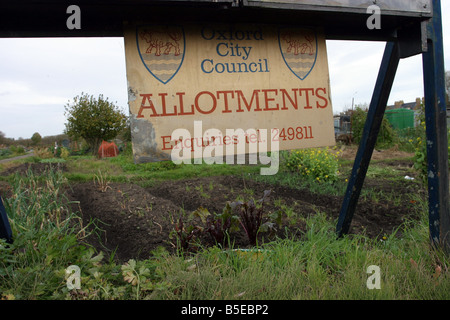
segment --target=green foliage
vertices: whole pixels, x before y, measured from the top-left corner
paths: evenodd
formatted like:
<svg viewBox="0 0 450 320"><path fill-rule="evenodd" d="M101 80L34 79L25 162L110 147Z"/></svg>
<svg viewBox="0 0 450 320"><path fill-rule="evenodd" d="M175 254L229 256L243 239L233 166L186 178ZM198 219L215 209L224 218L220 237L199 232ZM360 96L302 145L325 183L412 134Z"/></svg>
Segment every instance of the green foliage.
<svg viewBox="0 0 450 320"><path fill-rule="evenodd" d="M421 106L421 111L419 114L419 120L418 118L419 125L415 129L414 135L408 140L408 144L412 147L414 154L414 167L418 173L421 181L424 183L427 183L428 167L427 153L426 136L425 113L425 108L423 103Z"/></svg>
<svg viewBox="0 0 450 320"><path fill-rule="evenodd" d="M224 247L229 239L230 232L238 230L238 226L239 222L238 218L234 215L230 203L227 203L223 210L221 214L213 213L211 214L208 210L204 208L200 208L193 212L193 215L199 217L205 225L203 232L208 233L216 244Z"/></svg>
<svg viewBox="0 0 450 320"><path fill-rule="evenodd" d="M408 142L414 149L414 167L417 171L423 183L427 184L428 180L428 165L426 137L426 127L425 122L423 117L421 115L419 128L417 137L412 137ZM448 160L450 163L450 128L447 135L449 143L448 144Z"/></svg>
<svg viewBox="0 0 450 320"><path fill-rule="evenodd" d="M414 167L417 171L422 181L422 182L426 183L427 181L428 164L427 153L426 142L425 144L426 139L425 138L417 137L416 141L412 140L411 140L415 147L414 158Z"/></svg>
<svg viewBox="0 0 450 320"><path fill-rule="evenodd" d="M171 289L155 292L155 299L182 300L203 300L207 299L222 300L290 300L294 299L319 300L417 300L448 300L450 289L449 257L430 249L426 221L402 229L402 236L390 235L380 240L357 235L347 236L337 241L335 230L335 221L328 219L325 214L318 212L305 219L307 230L301 240L297 238L277 240L269 244L261 251L242 252L238 250L230 250L224 251L219 248L207 248L189 259L167 256L159 261L159 269L164 273L163 277L171 280L172 285ZM367 288L368 277L367 268L371 265L378 265L381 270L381 290L371 290Z"/></svg>
<svg viewBox="0 0 450 320"><path fill-rule="evenodd" d="M365 124L367 117L367 112L358 106L353 113L351 119L353 138L354 143L359 144L362 138L363 133ZM397 136L395 131L392 127L387 119L383 118L381 126L380 131L377 138L376 147L381 148L387 148L391 147L396 140Z"/></svg>
<svg viewBox="0 0 450 320"><path fill-rule="evenodd" d="M34 175L31 170L25 177L16 175L11 178L11 185L13 189L13 197L4 200L5 205L13 233L13 244L7 244L0 238L0 300L7 299L29 300L54 299L90 300L109 299L145 299L150 297L155 290L167 289L170 285L159 277L155 260L136 261L132 260L119 266L113 262L105 263L102 252L97 253L83 241L91 234L87 231L90 225L83 225L83 221L76 213L72 213L69 208L70 203L65 197L66 180L60 172L49 171L40 176ZM81 289L68 290L66 281L68 276L66 269L71 265L77 265L81 271Z"/></svg>
<svg viewBox="0 0 450 320"><path fill-rule="evenodd" d="M172 170L180 168L180 166L178 166L171 161L166 161L152 162L136 164L132 161L131 155L123 154L116 157L110 159L111 162L119 164L125 172L136 173L145 173L157 171L165 171Z"/></svg>
<svg viewBox="0 0 450 320"><path fill-rule="evenodd" d="M181 213L177 220L173 221L174 228L170 234L171 239L176 239L176 246L181 253L186 253L190 251L195 251L199 248L195 243L203 233L209 235L218 246L225 247L229 238L230 233L239 231L239 225L243 228L251 246L257 245L257 237L259 233L264 232L275 231L276 225L281 223L282 212L280 211L271 214L267 214L264 210L264 203L272 191L266 190L262 198L256 201L252 199L245 201L237 200L233 202L228 202L221 213L211 213L202 206L188 215Z"/></svg>
<svg viewBox="0 0 450 320"><path fill-rule="evenodd" d="M217 164L212 165L204 163L197 165L182 164L178 165L169 160L165 161L142 163L134 163L132 155L122 152L118 157L110 158L105 163L113 163L121 168L128 178L138 181L146 181L145 183L157 180L170 180L183 179L195 177L216 176L220 175L249 174L259 173L260 169L260 165L254 165L250 166L246 165L239 165Z"/></svg>
<svg viewBox="0 0 450 320"><path fill-rule="evenodd" d="M195 243L196 238L202 233L203 229L193 218L195 216L191 215L186 216L182 211L176 219L171 221L174 226L173 230L170 232L169 237L170 239L175 241L174 245L175 245L179 253L182 254L197 250Z"/></svg>
<svg viewBox="0 0 450 320"><path fill-rule="evenodd" d="M0 158L2 157L6 157L10 156L13 152L9 149L0 149Z"/></svg>
<svg viewBox="0 0 450 320"><path fill-rule="evenodd" d="M0 150L0 159L10 158L12 157L19 156L25 154L25 149L23 148L24 147L11 145L9 148L1 149Z"/></svg>
<svg viewBox="0 0 450 320"><path fill-rule="evenodd" d="M141 261L131 260L119 264L104 259L102 253L84 244L83 240L88 236L87 229L78 215L70 211L64 196L67 185L63 175L59 173L49 172L37 177L30 172L26 177L12 176L9 181L13 190L12 197L4 199L14 236L14 243L10 246L0 239L0 299L42 300L46 299L101 300L159 299L168 300L227 300L238 299L271 300L311 299L326 300L340 299L383 300L448 300L450 291L450 261L447 255L430 246L427 201L414 197L414 206L419 207L420 219L405 223L398 231L377 239L354 234L336 240L335 227L337 222L318 210L307 217L300 217L306 226L302 236L289 239L277 239L254 251L226 250L217 246L198 251L188 258L183 255L173 255L162 249L154 252L151 258ZM81 289L69 290L66 285L66 267L77 264L81 270ZM369 290L366 285L369 275L366 271L371 264L381 267L381 290ZM380 180L386 175L380 172Z"/></svg>
<svg viewBox="0 0 450 320"><path fill-rule="evenodd" d="M272 191L266 190L263 195L263 197L255 202L253 199L244 202L242 201L236 201L231 204L231 208L237 211L239 216L241 226L242 226L248 238L250 245L254 246L257 245L257 237L259 233L263 230L268 230L273 224L272 222L267 220L265 215L264 208L264 203Z"/></svg>
<svg viewBox="0 0 450 320"><path fill-rule="evenodd" d="M299 173L303 177L310 180L318 182L334 182L338 180L339 170L339 164L338 160L339 150L335 154L328 147L323 149L310 149L294 150L287 154L285 158L286 168L290 171Z"/></svg>
<svg viewBox="0 0 450 320"><path fill-rule="evenodd" d="M14 192L12 198L5 199L5 207L10 220L13 233L14 243L6 249L0 246L0 292L13 292L17 299L35 299L48 296L61 286L61 279L54 275L54 266L69 265L69 261L74 261L84 253L86 248L77 243L83 238L84 230L80 226L81 220L69 212L63 190L65 181L61 174L50 171L45 174L45 178L36 176L29 170L27 177L14 176L11 184Z"/></svg>
<svg viewBox="0 0 450 320"><path fill-rule="evenodd" d="M65 113L67 120L65 133L75 138L82 137L90 147L93 154L96 154L100 145L103 140L110 140L114 138L126 128L127 122L127 117L116 105L110 102L101 95L97 99L86 94L83 94L74 98L73 104L67 104L65 107Z"/></svg>
<svg viewBox="0 0 450 320"><path fill-rule="evenodd" d="M136 262L134 259L130 259L127 263L121 266L121 269L124 280L131 284L135 289L136 299L139 300L141 292L142 291L154 290L154 286L151 280L152 273L148 267L144 263L140 262Z"/></svg>
<svg viewBox="0 0 450 320"><path fill-rule="evenodd" d="M43 159L41 159L40 158L39 163L65 163L66 161L65 159L59 158L47 158Z"/></svg>
<svg viewBox="0 0 450 320"><path fill-rule="evenodd" d="M5 135L1 130L0 132L0 144L2 144L6 143L7 139L5 136Z"/></svg>
<svg viewBox="0 0 450 320"><path fill-rule="evenodd" d="M25 154L25 151L23 147L21 146L17 146L12 145L9 149L10 149L12 153L16 155L20 155Z"/></svg>
<svg viewBox="0 0 450 320"><path fill-rule="evenodd" d="M41 135L37 132L33 134L31 138L32 145L36 146L37 145L42 141L42 139Z"/></svg>

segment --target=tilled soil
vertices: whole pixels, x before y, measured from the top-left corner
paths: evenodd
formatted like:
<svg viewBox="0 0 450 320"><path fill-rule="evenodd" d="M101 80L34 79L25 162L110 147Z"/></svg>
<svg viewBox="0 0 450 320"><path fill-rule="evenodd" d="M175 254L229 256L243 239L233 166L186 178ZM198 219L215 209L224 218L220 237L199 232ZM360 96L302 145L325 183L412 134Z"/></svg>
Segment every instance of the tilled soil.
<svg viewBox="0 0 450 320"><path fill-rule="evenodd" d="M178 180L169 180L156 183L151 187L145 188L133 183L109 183L102 189L95 182L72 183L66 191L72 210L81 213L84 225L88 225L92 233L86 240L96 248L114 256L119 261L126 261L130 259L145 259L151 256L151 252L161 246L170 251L175 251L177 242L171 235L175 227L175 223L182 213L186 216L200 208L205 208L211 213L221 213L227 203L240 199L261 198L265 190L271 190L270 196L265 204L264 212L268 215L284 208L291 208L296 218L288 218L284 214L282 225L277 227L277 232L273 235L296 237L300 240L306 229L304 218L321 212L335 220L338 216L344 198L336 196L313 193L305 189L300 190L256 181L249 178L244 180L242 176L216 176ZM351 234L364 234L370 237L379 237L392 232L402 225L404 221L417 218L413 201L397 203L382 201L360 199L350 229ZM400 183L394 185L386 180L366 179L364 187L387 193L394 192L398 195L405 194L425 194L418 184ZM66 167L56 164L27 164L7 169L1 175L7 175L14 172L25 173L31 168L35 173L43 173L51 165L64 171ZM230 240L234 247L247 248L251 245L241 227L237 232L231 233ZM4 197L11 196L11 189L6 181L0 181L0 194ZM214 245L213 239L206 235L201 235L197 240L203 247ZM261 244L274 238L263 232L259 238ZM396 161L392 165L399 166Z"/></svg>
<svg viewBox="0 0 450 320"><path fill-rule="evenodd" d="M308 191L276 186L248 180L243 183L242 177L221 176L171 181L166 181L146 189L134 184L112 184L103 192L92 183L80 183L72 186L71 198L79 201L84 222L95 221L97 226L102 230L96 239L92 239L91 243L103 250L115 251L116 257L122 261L132 258L146 259L159 245L173 251L176 246L176 239L168 237L175 227L174 223L183 211L185 216L201 207L211 212L221 213L227 202L235 200L239 197L247 199L260 199L265 190L272 190L264 210L267 215L279 210L283 206L292 208L296 215L296 219L289 219L284 215L282 226L277 226L277 236L282 237L288 235L300 238L306 230L304 219L298 219L322 212L334 220L338 217L343 198L335 196L314 194ZM378 237L396 230L406 219L414 219L415 211L411 202L398 205L386 202L380 203L360 200L352 222L350 233L356 234L363 233L370 237ZM249 243L244 231L231 233L231 241L235 247L248 248ZM212 240L205 236L198 239L203 246L213 245ZM273 239L266 234L261 234L260 241ZM405 189L404 192L412 192Z"/></svg>

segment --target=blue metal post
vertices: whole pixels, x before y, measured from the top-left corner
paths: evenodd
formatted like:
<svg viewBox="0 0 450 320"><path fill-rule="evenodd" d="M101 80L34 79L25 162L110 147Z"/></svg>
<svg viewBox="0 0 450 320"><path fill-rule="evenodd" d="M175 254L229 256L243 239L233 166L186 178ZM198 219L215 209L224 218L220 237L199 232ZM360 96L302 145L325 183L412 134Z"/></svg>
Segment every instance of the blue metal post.
<svg viewBox="0 0 450 320"><path fill-rule="evenodd" d="M341 209L337 227L337 232L339 238L344 234L348 233L364 181L382 122L384 114L399 63L399 50L397 42L387 42L379 73L366 121L359 148L355 160L352 172L350 177L345 196Z"/></svg>
<svg viewBox="0 0 450 320"><path fill-rule="evenodd" d="M428 50L423 55L424 80L425 96L425 108L427 143L428 175L429 224L430 232L430 237L433 244L441 246L450 254L450 224L448 154L447 121L445 82L444 50L443 46L441 0L433 0L433 8L434 12L432 20L428 24Z"/></svg>
<svg viewBox="0 0 450 320"><path fill-rule="evenodd" d="M9 222L4 205L3 204L1 197L0 198L0 238L2 239L6 239L7 243L12 243L12 233Z"/></svg>

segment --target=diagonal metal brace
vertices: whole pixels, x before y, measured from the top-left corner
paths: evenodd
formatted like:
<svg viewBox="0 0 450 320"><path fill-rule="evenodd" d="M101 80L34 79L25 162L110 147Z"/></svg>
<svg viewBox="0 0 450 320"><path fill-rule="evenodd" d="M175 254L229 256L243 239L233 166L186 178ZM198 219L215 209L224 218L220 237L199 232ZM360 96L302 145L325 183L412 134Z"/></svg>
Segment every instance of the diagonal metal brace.
<svg viewBox="0 0 450 320"><path fill-rule="evenodd" d="M388 42L386 46L374 91L368 113L359 148L355 160L341 209L336 230L338 237L348 233L369 165L381 126L385 111L400 59L399 52L399 46L397 42Z"/></svg>

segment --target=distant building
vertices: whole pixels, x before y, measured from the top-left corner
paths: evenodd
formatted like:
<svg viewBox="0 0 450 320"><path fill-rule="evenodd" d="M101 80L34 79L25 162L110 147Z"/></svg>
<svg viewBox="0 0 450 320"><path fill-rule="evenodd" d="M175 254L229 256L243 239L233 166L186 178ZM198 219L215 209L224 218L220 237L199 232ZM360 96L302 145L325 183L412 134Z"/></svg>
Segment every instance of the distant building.
<svg viewBox="0 0 450 320"><path fill-rule="evenodd" d="M395 104L390 106L387 106L386 110L401 109L420 110L420 109L422 102L423 99L417 97L415 102L406 103L402 100L395 102Z"/></svg>
<svg viewBox="0 0 450 320"><path fill-rule="evenodd" d="M403 129L419 125L419 118L421 111L421 106L423 102L423 99L417 97L415 102L406 103L402 100L396 102L392 105L386 107L386 115L391 123L395 129ZM409 111L414 111L413 115Z"/></svg>
<svg viewBox="0 0 450 320"><path fill-rule="evenodd" d="M419 117L421 110L421 106L423 102L424 98L417 98L415 102L405 103L403 100L395 102L395 104L390 106L387 106L386 110L405 109L414 110L415 112L414 121L416 127L419 123ZM450 102L447 95L447 126L449 130L450 128Z"/></svg>
<svg viewBox="0 0 450 320"><path fill-rule="evenodd" d="M416 98L416 102L405 103L403 100L395 102L394 105L387 106L385 115L391 123L394 128L400 130L420 125L419 120L420 118L421 108L424 98ZM340 136L352 135L351 120L351 111L347 110L339 115L334 115L334 125L335 135L338 141ZM450 131L450 102L447 97L447 126Z"/></svg>

